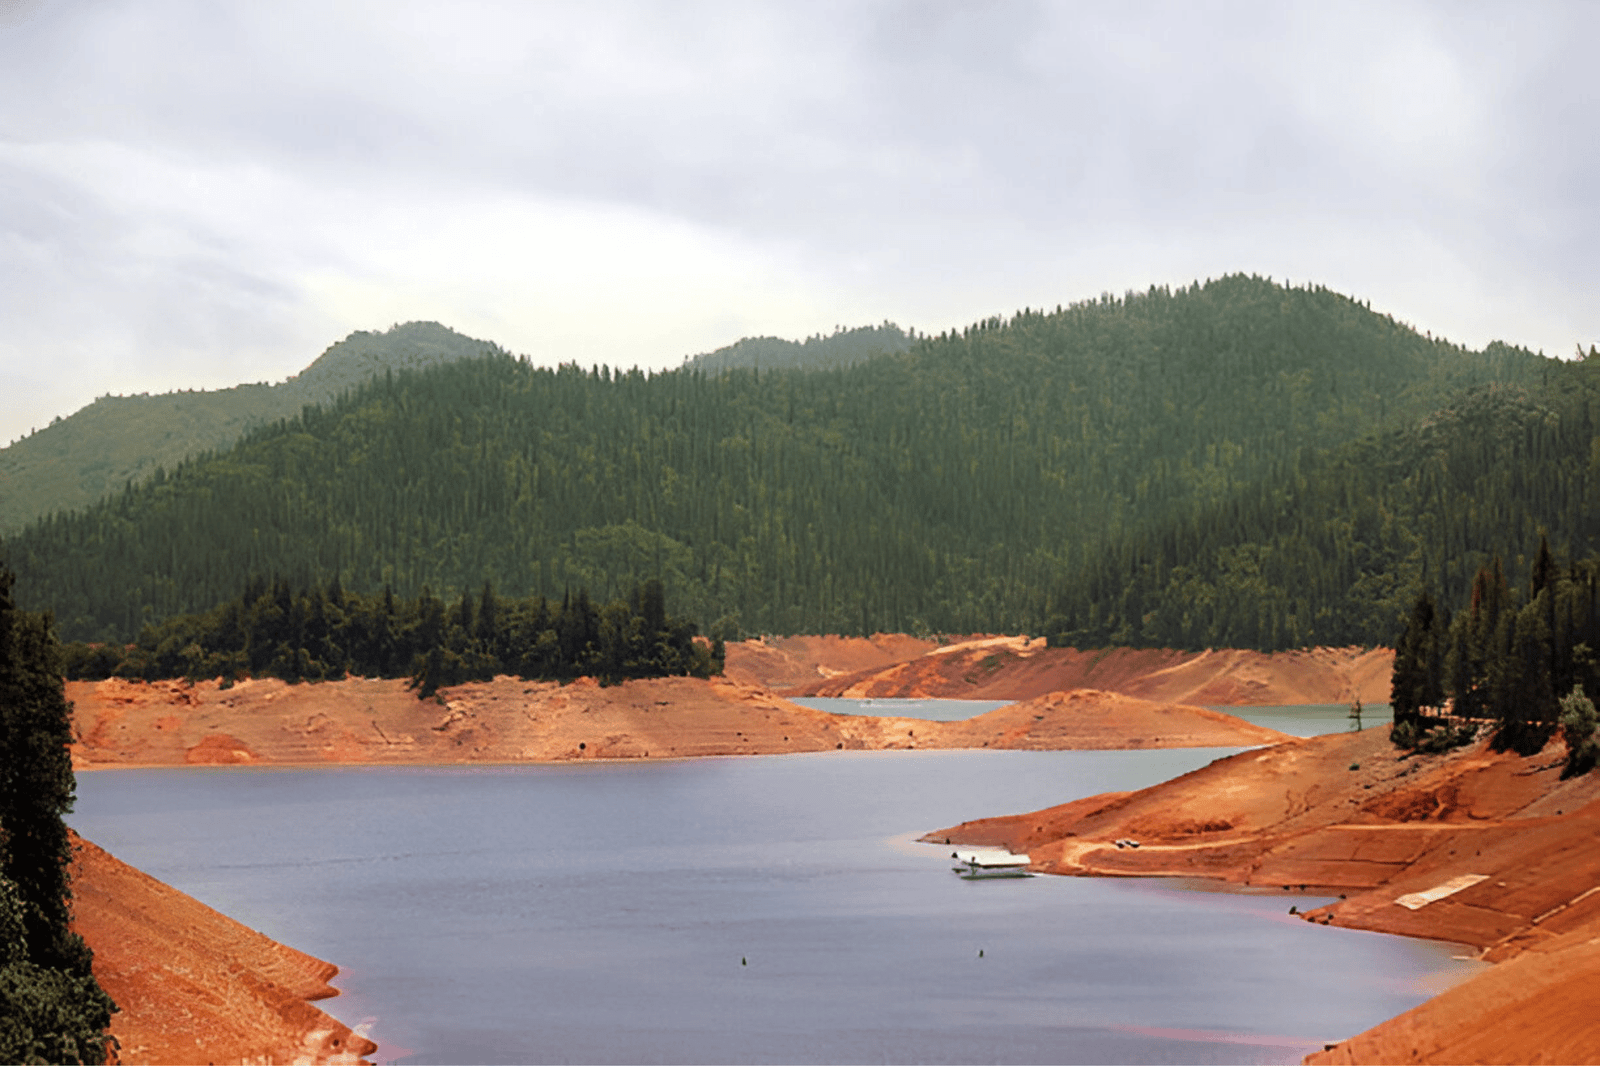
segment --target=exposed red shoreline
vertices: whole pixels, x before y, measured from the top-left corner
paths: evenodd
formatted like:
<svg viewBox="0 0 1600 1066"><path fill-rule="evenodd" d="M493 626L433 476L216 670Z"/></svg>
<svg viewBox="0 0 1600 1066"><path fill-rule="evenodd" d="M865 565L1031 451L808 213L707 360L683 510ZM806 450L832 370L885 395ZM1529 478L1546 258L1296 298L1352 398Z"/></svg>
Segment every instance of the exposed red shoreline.
<svg viewBox="0 0 1600 1066"><path fill-rule="evenodd" d="M762 688L717 679L663 678L602 687L585 678L564 686L505 678L444 689L437 700L419 700L403 681L354 679L292 686L275 679L242 682L227 688L210 682L69 682L67 695L74 705L74 764L80 771L116 766L518 763L608 759L653 759L852 750L975 748L1067 749L1242 746L1275 743L1284 735L1207 708L1096 690L1051 693L961 722L832 714L803 707Z"/></svg>
<svg viewBox="0 0 1600 1066"><path fill-rule="evenodd" d="M265 1062L356 1063L378 1046L313 1006L312 1002L339 994L329 983L338 967L276 942L135 869L74 834L73 927L94 951L95 976L120 1008L111 1025L122 1063Z"/></svg>
<svg viewBox="0 0 1600 1066"><path fill-rule="evenodd" d="M1320 889L1342 900L1304 915L1307 921L1469 944L1497 965L1398 1017L1306 1059L1310 1062L1592 1062L1600 1060L1600 870L1600 774L1561 780L1564 751L1558 742L1534 758L1490 751L1486 742L1440 755L1407 755L1394 750L1382 728L1299 740L1234 755L1179 778L1136 792L1099 795L1037 812L981 819L929 833L925 840L1002 845L1029 854L1039 870L1068 875L1205 877L1242 885Z"/></svg>
<svg viewBox="0 0 1600 1066"><path fill-rule="evenodd" d="M1154 701L1216 706L1243 706L1388 702L1393 658L1392 649L1320 648L1268 653L1231 649L1193 650L1120 648L1089 650L1050 647L1040 638L1001 636L923 640L881 634L870 638L794 637L742 642L728 647L727 675L733 679L772 688L790 696L841 696L855 698L952 698L1025 700L1062 690L1097 689Z"/></svg>

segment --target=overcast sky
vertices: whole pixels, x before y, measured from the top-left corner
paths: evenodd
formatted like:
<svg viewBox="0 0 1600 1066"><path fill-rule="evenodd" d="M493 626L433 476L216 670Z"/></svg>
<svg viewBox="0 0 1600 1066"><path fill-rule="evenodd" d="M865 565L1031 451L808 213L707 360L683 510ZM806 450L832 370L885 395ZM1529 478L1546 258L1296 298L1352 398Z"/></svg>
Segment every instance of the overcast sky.
<svg viewBox="0 0 1600 1066"><path fill-rule="evenodd" d="M1327 285L1473 348L1498 338L1561 356L1600 340L1600 4L960 3L349 3L0 0L0 443L104 395L285 379L350 331L432 319L542 361L662 367L751 334L797 337L886 320L934 332L995 314L1241 271Z"/></svg>

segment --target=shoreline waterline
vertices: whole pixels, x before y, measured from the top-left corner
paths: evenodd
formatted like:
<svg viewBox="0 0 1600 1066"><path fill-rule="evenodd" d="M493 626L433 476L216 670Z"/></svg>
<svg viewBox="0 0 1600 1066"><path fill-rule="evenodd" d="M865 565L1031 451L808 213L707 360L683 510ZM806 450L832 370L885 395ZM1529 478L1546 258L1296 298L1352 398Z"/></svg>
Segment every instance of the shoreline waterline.
<svg viewBox="0 0 1600 1066"><path fill-rule="evenodd" d="M81 812L112 851L282 941L340 962L342 996L327 1003L337 1018L378 1021L370 1033L385 1046L415 1048L422 1061L495 1061L495 1039L521 1040L472 1001L415 1001L419 983L450 988L483 974L507 988L527 987L520 1011L566 1010L564 996L581 995L571 1008L593 1025L612 1025L593 997L643 1003L665 1035L658 1039L632 1025L610 1043L552 1020L543 1051L519 1044L509 1056L526 1062L545 1055L585 1061L770 1061L773 1047L798 1048L785 1061L860 1059L866 1046L787 1036L784 1018L810 1017L839 1031L877 1032L906 1051L892 1061L939 1061L943 1038L972 1058L993 1036L970 1010L1000 1010L1025 1035L1004 1061L1135 1061L1174 1054L1193 1061L1239 1061L1187 1042L1138 1053L1138 1038L1105 1028L1095 1008L1064 1029L1060 1004L1101 998L1070 960L1102 943L1120 957L1156 959L1179 944L1179 959L1213 959L1229 937L1288 937L1283 950L1321 952L1348 938L1295 923L1259 922L1280 900L1136 891L1136 883L1055 878L976 886L950 875L942 852L908 840L940 816L1058 799L1065 790L1104 792L1135 769L1149 783L1203 764L1229 750L1168 749L1142 752L855 752L828 759L631 761L551 766L325 767L299 772L287 791L278 774L194 775L166 769L100 777L86 785ZM1156 1018L1123 1018L1117 1024L1195 1027L1166 963L1153 976L1129 970L1130 990L1157 980ZM750 1015L743 1034L714 1036L692 1021L727 997ZM943 1037L929 1037L942 1022L880 997L895 988L955 1013ZM1388 948L1419 974L1449 964L1432 949ZM1351 995L1336 985L1295 996L1283 1009L1303 1017L1308 1004ZM444 1046L438 1023L442 1011L449 1031L483 1026L482 1037ZM1088 930L1119 923L1139 931L1131 944ZM468 830L468 811L497 811L495 827ZM427 820L420 837L391 823L396 812ZM445 967L422 982L405 974L421 958ZM1197 922L1230 930L1193 945ZM1250 1061L1296 1061L1310 1043L1294 1052L1253 1056ZM1242 1001L1279 996L1275 976ZM733 954L733 975L717 967L718 944ZM389 917L364 932L362 915L376 908ZM919 932L931 921L947 933L932 941ZM1309 1029L1334 1037L1352 1021ZM415 908L434 886L441 906ZM287 826L263 809L270 803L291 817ZM987 968L967 973L982 947ZM1266 1032L1262 1021L1235 1028Z"/></svg>

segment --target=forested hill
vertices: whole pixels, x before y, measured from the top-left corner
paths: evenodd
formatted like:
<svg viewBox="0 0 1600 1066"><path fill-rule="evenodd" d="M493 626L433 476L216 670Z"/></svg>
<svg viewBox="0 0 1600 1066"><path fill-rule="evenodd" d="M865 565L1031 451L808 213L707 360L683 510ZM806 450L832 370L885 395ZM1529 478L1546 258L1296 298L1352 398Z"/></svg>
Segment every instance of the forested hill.
<svg viewBox="0 0 1600 1066"><path fill-rule="evenodd" d="M847 366L881 355L907 351L911 346L915 337L892 322L886 322L881 325L845 329L840 327L831 335L815 335L799 342L768 336L745 338L731 345L687 359L684 368L711 373L736 368L777 369L820 369Z"/></svg>
<svg viewBox="0 0 1600 1066"><path fill-rule="evenodd" d="M277 576L302 586L338 577L351 592L452 595L488 582L508 597L586 589L603 602L658 576L674 609L722 636L761 632L1032 631L1082 643L1280 646L1392 642L1428 568L1453 574L1489 553L1529 551L1528 531L1545 526L1558 552L1591 550L1589 530L1600 531L1590 458L1596 361L1568 365L1498 344L1476 353L1427 337L1338 293L1241 276L983 321L957 333L921 339L904 353L831 370L632 373L534 366L502 354L376 380L329 406L251 433L232 451L191 461L86 511L37 523L5 545L20 583L70 637L128 639L146 621L231 600L252 576Z"/></svg>
<svg viewBox="0 0 1600 1066"><path fill-rule="evenodd" d="M279 384L246 384L223 390L146 395L101 397L92 404L0 450L0 533L14 530L52 510L82 508L132 481L144 481L159 467L172 468L192 454L231 446L251 426L297 415L304 405L330 402L342 392L388 370L414 369L480 354L495 347L432 322L412 322L381 332L359 331L330 347L303 372Z"/></svg>
<svg viewBox="0 0 1600 1066"><path fill-rule="evenodd" d="M1058 643L1080 646L1175 644L1275 648L1305 645L1392 642L1400 630L1405 607L1425 589L1445 602L1463 602L1478 571L1500 559L1515 582L1526 582L1542 530L1566 565L1600 552L1600 352L1586 359L1570 365L1551 361L1537 386L1491 385L1468 389L1426 418L1326 450L1303 449L1259 483L1116 539L1062 582L1045 629Z"/></svg>

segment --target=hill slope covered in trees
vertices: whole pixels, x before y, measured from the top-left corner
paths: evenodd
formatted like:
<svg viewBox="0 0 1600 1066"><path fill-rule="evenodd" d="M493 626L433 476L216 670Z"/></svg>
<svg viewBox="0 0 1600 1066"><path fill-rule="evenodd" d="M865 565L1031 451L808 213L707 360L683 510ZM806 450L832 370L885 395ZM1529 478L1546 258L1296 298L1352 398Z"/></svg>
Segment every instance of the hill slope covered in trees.
<svg viewBox="0 0 1600 1066"><path fill-rule="evenodd" d="M70 637L129 639L147 622L231 600L253 576L279 576L304 586L338 577L351 592L458 593L490 581L504 595L558 597L585 586L601 602L658 577L675 608L722 637L754 632L1034 631L1079 644L1275 647L1393 641L1423 581L1447 596L1495 551L1516 563L1542 525L1558 552L1591 552L1594 365L1562 363L1498 344L1476 353L1427 336L1329 290L1237 277L991 319L852 366L823 370L633 371L538 369L502 353L373 381L334 403L251 433L232 451L193 460L83 512L40 521L5 544L13 566Z"/></svg>
<svg viewBox="0 0 1600 1066"><path fill-rule="evenodd" d="M1103 548L1061 584L1046 630L1062 643L1080 646L1186 644L1202 633L1206 644L1274 648L1312 643L1392 642L1412 601L1425 586L1452 603L1464 599L1478 571L1499 555L1519 581L1528 574L1542 529L1565 561L1583 558L1600 548L1599 358L1571 364L1549 361L1531 383L1478 385L1450 397L1437 411L1332 448L1286 450L1285 460L1266 477L1213 502L1195 501L1185 512L1147 523Z"/></svg>
<svg viewBox="0 0 1600 1066"><path fill-rule="evenodd" d="M81 508L128 484L144 481L159 468L172 468L191 455L232 445L250 427L298 415L305 405L327 403L343 392L387 371L419 368L481 354L494 346L429 322L411 322L380 332L358 331L330 347L301 373L279 384L244 384L228 389L155 395L107 396L0 451L0 532L13 531L51 511Z"/></svg>

